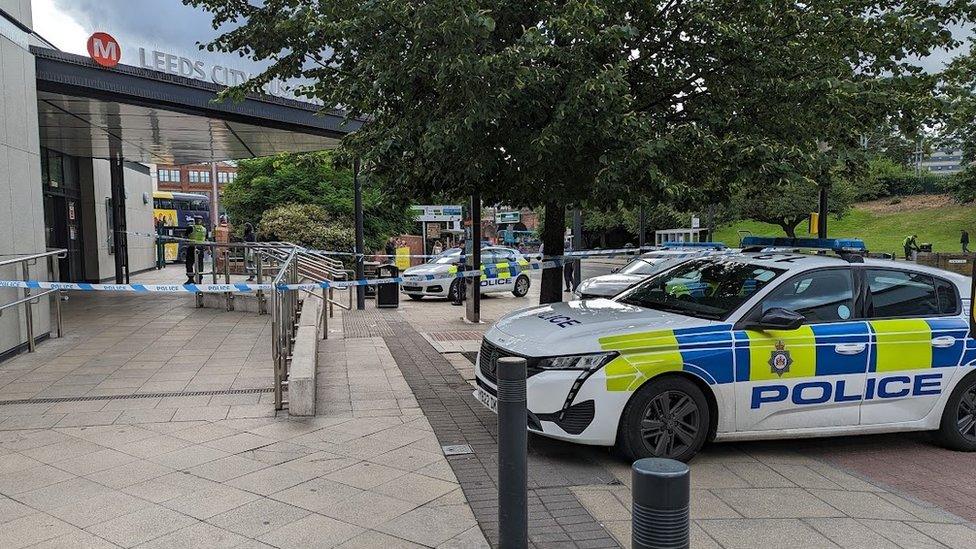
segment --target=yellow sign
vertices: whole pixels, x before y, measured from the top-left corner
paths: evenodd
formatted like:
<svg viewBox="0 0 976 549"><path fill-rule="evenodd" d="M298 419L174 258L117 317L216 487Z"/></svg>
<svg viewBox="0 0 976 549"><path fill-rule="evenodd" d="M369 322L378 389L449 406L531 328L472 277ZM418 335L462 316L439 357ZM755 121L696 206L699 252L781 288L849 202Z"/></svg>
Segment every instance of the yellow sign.
<svg viewBox="0 0 976 549"><path fill-rule="evenodd" d="M395 256L395 266L402 271L410 267L410 247L400 247L396 249Z"/></svg>
<svg viewBox="0 0 976 549"><path fill-rule="evenodd" d="M809 219L808 233L812 235L814 234L818 234L819 230L819 212L811 212Z"/></svg>

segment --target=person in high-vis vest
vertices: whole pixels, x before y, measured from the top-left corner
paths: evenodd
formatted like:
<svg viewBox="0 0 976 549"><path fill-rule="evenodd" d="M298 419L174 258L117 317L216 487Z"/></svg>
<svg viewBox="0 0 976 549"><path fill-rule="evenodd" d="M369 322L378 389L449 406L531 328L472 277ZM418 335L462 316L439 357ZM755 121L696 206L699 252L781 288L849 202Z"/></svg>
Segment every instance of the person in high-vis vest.
<svg viewBox="0 0 976 549"><path fill-rule="evenodd" d="M202 277L203 265L203 247L199 248L194 244L187 244L185 254L185 260L187 279L187 284L191 284L198 283ZM203 218L199 216L194 218L194 224L187 229L187 239L195 243L202 243L206 241L207 235L207 230L203 223Z"/></svg>

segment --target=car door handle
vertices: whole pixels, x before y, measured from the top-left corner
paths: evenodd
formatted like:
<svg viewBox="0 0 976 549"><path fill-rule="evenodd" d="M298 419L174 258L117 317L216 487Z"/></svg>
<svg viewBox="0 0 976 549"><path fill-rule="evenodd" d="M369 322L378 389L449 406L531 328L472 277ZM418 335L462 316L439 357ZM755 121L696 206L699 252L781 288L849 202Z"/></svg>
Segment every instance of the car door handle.
<svg viewBox="0 0 976 549"><path fill-rule="evenodd" d="M953 346L956 342L956 338L952 336L943 336L932 339L931 345L936 348L947 348Z"/></svg>
<svg viewBox="0 0 976 549"><path fill-rule="evenodd" d="M854 355L858 354L862 352L866 349L866 344L862 343L845 343L841 344L835 344L835 352L842 355Z"/></svg>

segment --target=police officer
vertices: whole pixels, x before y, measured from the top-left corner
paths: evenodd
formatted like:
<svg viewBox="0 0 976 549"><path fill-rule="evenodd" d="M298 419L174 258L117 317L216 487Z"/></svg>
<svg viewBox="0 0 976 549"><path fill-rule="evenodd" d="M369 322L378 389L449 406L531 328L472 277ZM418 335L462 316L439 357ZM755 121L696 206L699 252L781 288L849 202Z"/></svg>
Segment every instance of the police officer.
<svg viewBox="0 0 976 549"><path fill-rule="evenodd" d="M563 271L564 277L564 282L566 287L565 292L573 292L575 288L575 261L573 260L565 259ZM564 245L564 252L573 252L572 239L567 239Z"/></svg>
<svg viewBox="0 0 976 549"><path fill-rule="evenodd" d="M452 300L452 305L458 306L462 305L466 295L466 277L461 277L456 279L456 284L452 283L450 287L454 288L454 292L451 296ZM458 244L461 250L459 266L458 267L459 272L468 270L466 262L467 261L466 250L466 242L463 237Z"/></svg>
<svg viewBox="0 0 976 549"><path fill-rule="evenodd" d="M913 234L904 239L903 244L904 252L906 260L912 260L912 251L919 251L920 249L917 243L917 235Z"/></svg>
<svg viewBox="0 0 976 549"><path fill-rule="evenodd" d="M186 238L192 242L186 246L185 256L185 260L187 279L187 284L197 283L202 274L203 268L203 255L204 251L202 247L198 249L196 243L202 243L206 241L207 235L207 230L203 223L203 218L197 215L194 219L194 224L187 229Z"/></svg>

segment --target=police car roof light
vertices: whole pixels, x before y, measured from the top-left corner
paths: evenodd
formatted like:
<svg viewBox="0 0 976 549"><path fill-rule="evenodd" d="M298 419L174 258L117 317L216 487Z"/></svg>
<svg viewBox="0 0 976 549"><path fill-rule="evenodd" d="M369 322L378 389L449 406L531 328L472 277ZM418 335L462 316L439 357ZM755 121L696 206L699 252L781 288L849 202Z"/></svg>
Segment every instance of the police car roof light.
<svg viewBox="0 0 976 549"><path fill-rule="evenodd" d="M862 262L861 254L868 252L863 240L854 238L832 239L802 238L768 237L747 236L743 238L741 244L744 251L760 251L766 248L797 248L833 251L846 260L853 262Z"/></svg>
<svg viewBox="0 0 976 549"><path fill-rule="evenodd" d="M728 246L721 242L666 242L662 244L662 248L669 249L694 248L709 249L715 249L719 250L724 249Z"/></svg>

